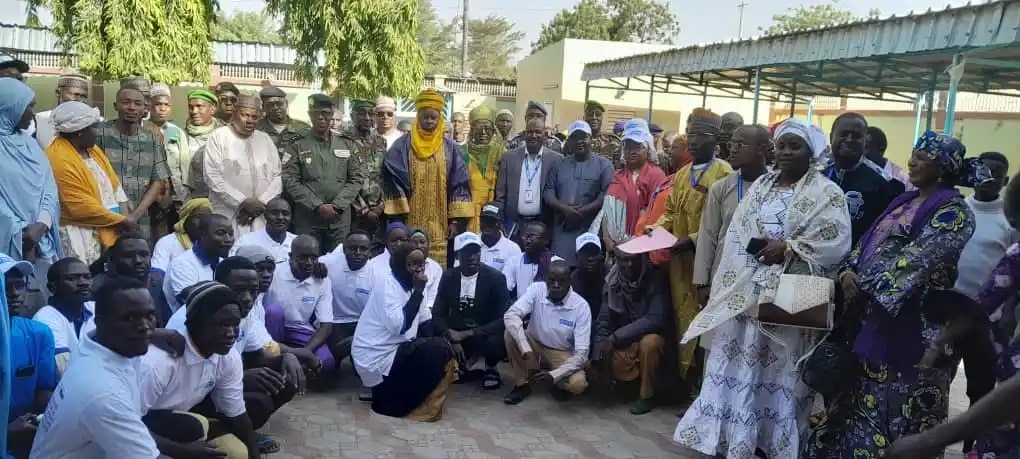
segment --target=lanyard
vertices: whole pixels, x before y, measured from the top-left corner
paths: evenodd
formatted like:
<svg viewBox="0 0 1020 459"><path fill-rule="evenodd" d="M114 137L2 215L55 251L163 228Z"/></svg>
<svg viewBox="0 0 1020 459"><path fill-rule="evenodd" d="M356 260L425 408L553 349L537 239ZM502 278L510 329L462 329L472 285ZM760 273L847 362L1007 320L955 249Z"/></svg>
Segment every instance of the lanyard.
<svg viewBox="0 0 1020 459"><path fill-rule="evenodd" d="M530 185L533 181L537 174L541 166L541 158L536 156L536 160L533 163L535 167L529 167L529 162L527 154L524 159L524 164L527 183Z"/></svg>
<svg viewBox="0 0 1020 459"><path fill-rule="evenodd" d="M738 197L737 196L737 200L738 204L742 199L743 195L743 180L742 176L739 172L737 175L737 185L736 185Z"/></svg>
<svg viewBox="0 0 1020 459"><path fill-rule="evenodd" d="M696 188L700 183L700 181L703 176L711 166L714 161L714 158L708 162L695 179L695 170L692 163L690 174L690 183L692 188Z"/></svg>

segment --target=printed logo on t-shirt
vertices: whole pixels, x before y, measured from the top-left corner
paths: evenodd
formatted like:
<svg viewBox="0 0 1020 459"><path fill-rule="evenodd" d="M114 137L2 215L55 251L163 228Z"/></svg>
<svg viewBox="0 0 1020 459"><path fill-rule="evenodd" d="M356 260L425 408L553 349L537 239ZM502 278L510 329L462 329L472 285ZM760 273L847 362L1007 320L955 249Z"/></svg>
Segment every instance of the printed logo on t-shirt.
<svg viewBox="0 0 1020 459"><path fill-rule="evenodd" d="M370 292L368 289L362 288L356 288L355 291L356 293L366 295L370 294Z"/></svg>
<svg viewBox="0 0 1020 459"><path fill-rule="evenodd" d="M314 303L315 299L315 297L309 296L304 296L301 298L301 302L304 303Z"/></svg>
<svg viewBox="0 0 1020 459"><path fill-rule="evenodd" d="M863 195L857 191L847 191L845 194L846 200L849 210L850 215L852 220L858 220L863 217L864 207L864 202Z"/></svg>
<svg viewBox="0 0 1020 459"><path fill-rule="evenodd" d="M574 327L575 325L574 321L571 321L567 319L560 319L558 324L563 325L569 327Z"/></svg>

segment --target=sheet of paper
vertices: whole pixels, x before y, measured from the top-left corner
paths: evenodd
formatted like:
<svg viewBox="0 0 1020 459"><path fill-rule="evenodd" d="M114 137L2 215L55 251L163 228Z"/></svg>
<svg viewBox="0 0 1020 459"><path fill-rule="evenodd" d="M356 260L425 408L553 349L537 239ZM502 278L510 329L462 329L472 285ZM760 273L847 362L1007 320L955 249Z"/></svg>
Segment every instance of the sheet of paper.
<svg viewBox="0 0 1020 459"><path fill-rule="evenodd" d="M651 234L639 236L618 246L623 252L633 254L640 254L650 252L656 250L670 248L677 242L677 238L667 231L661 228L655 228Z"/></svg>

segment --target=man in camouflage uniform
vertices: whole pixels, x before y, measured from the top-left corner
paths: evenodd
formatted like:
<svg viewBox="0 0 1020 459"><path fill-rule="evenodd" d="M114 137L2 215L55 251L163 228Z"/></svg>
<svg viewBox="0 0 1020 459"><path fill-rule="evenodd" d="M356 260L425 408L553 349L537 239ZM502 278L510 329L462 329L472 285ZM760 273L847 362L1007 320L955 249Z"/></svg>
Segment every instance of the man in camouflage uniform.
<svg viewBox="0 0 1020 459"><path fill-rule="evenodd" d="M547 126L547 117L548 113L544 105L534 101L529 101L525 113L525 125L532 120L538 120L542 122L543 126ZM512 138L507 140L506 145L506 151L512 151L519 148L524 148L526 144L525 136L525 132L523 130ZM562 144L558 139L547 133L543 143L544 147L553 151L562 152Z"/></svg>
<svg viewBox="0 0 1020 459"><path fill-rule="evenodd" d="M316 94L309 97L309 117L313 123L310 130L288 146L283 158L282 182L285 194L293 201L293 226L297 234L310 234L320 242L320 249L330 253L339 245L350 230L353 203L360 193L366 177L354 155L356 148L354 140L345 133L336 134L331 129L331 122L335 104L330 97L323 94Z"/></svg>
<svg viewBox="0 0 1020 459"><path fill-rule="evenodd" d="M621 152L622 140L611 133L607 133L602 130L605 110L604 106L600 103L595 101L586 101L584 108L584 118L591 128L592 132L591 145L592 151L610 160L616 166L621 164Z"/></svg>
<svg viewBox="0 0 1020 459"><path fill-rule="evenodd" d="M255 128L269 135L275 144L282 159L289 145L300 139L302 135L310 129L310 125L302 121L292 119L288 113L288 103L285 92L276 87L268 86L262 89L259 94L263 105L264 117L257 122Z"/></svg>
<svg viewBox="0 0 1020 459"><path fill-rule="evenodd" d="M373 132L376 103L368 100L353 100L351 104L351 123L345 134L354 139L356 146L354 158L366 175L366 179L361 191L353 204L352 229L359 229L367 232L375 238L374 243L382 244L383 196L381 182L380 170L386 150L386 140Z"/></svg>

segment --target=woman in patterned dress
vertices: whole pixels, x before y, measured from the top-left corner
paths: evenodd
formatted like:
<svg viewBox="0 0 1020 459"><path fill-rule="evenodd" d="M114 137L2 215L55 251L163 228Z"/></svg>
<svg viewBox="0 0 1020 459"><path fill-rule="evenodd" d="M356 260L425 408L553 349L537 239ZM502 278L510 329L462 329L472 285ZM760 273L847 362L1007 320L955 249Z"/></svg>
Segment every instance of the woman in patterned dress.
<svg viewBox="0 0 1020 459"><path fill-rule="evenodd" d="M802 328L765 325L756 320L754 312L759 304L773 303L781 273L832 275L851 248L850 216L842 190L813 167L814 160L828 150L826 135L816 126L790 118L775 131L778 170L761 176L739 202L726 236L721 263L712 283L709 301L685 333L682 344L712 330L712 342L701 391L676 428L673 440L700 453L735 459L749 459L763 454L772 459L798 458L814 394L801 382L795 368L797 360L811 348L819 334ZM746 251L751 239L765 239L768 245L753 255Z"/></svg>
<svg viewBox="0 0 1020 459"><path fill-rule="evenodd" d="M953 289L959 256L974 230L974 216L955 186L972 186L991 177L979 160L964 161L965 148L959 140L929 131L918 140L909 163L910 180L917 190L904 193L895 199L861 239L839 277L848 308L856 308L863 318L852 349L864 367L854 387L830 403L824 417L811 433L802 458L884 458L892 442L901 437L928 429L944 422L948 415L949 389L953 369L959 361L949 346L958 336L950 325L957 316L973 312L958 301L948 306L943 301L929 301L931 292Z"/></svg>

